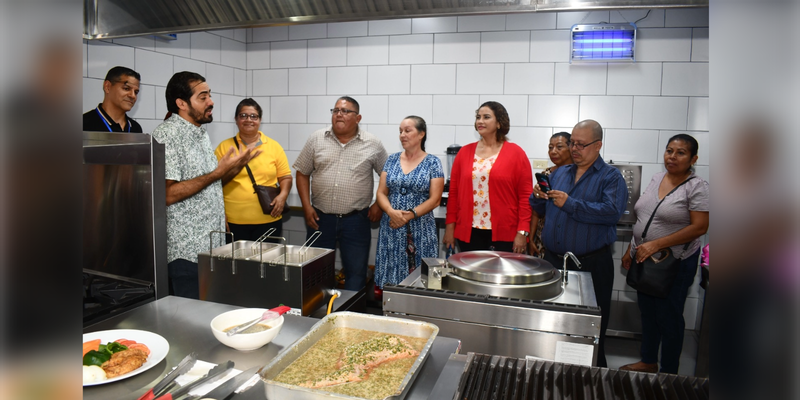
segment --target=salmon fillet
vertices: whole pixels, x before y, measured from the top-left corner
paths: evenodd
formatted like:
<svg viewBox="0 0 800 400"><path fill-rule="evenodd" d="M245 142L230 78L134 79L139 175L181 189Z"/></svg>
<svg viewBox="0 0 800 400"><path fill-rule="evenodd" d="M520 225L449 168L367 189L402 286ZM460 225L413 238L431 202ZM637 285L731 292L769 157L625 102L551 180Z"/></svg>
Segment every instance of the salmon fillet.
<svg viewBox="0 0 800 400"><path fill-rule="evenodd" d="M146 362L147 354L141 350L137 349L128 349L113 354L110 359L101 365L101 367L106 373L107 378L111 378L122 375L139 368Z"/></svg>
<svg viewBox="0 0 800 400"><path fill-rule="evenodd" d="M316 380L299 385L311 388L319 388L353 382L358 382L366 379L372 369L384 363L407 358L417 357L419 353L406 340L395 336L386 335L373 338L363 342L346 347L337 363L338 370L323 376Z"/></svg>

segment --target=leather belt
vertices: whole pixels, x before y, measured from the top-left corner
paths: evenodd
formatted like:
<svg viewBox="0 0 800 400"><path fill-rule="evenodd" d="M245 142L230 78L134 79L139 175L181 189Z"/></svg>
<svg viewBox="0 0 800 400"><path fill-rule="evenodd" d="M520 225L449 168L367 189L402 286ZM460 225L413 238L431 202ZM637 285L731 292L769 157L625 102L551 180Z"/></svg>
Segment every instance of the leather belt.
<svg viewBox="0 0 800 400"><path fill-rule="evenodd" d="M604 246L597 250L581 255L576 255L576 256L579 260L582 259L590 258L604 253L608 250L609 250L610 245L606 245L608 246ZM563 258L565 254L560 254L553 252L549 252L553 255L558 258Z"/></svg>
<svg viewBox="0 0 800 400"><path fill-rule="evenodd" d="M319 213L321 213L329 215L333 215L337 217L338 218L344 218L352 216L357 214L363 211L364 210L355 210L347 213L341 214L327 213L323 212L320 210L315 208L315 210Z"/></svg>

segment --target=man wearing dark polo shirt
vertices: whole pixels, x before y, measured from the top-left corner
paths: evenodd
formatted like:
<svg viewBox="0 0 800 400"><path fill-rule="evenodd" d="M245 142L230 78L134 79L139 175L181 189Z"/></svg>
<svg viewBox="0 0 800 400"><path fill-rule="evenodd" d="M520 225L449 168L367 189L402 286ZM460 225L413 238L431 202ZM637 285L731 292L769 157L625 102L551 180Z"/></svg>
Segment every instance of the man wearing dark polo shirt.
<svg viewBox="0 0 800 400"><path fill-rule="evenodd" d="M139 92L140 74L129 68L118 66L109 70L103 83L104 101L95 108L83 114L83 130L98 132L121 132L142 133L143 131L140 125L126 114L135 105Z"/></svg>
<svg viewBox="0 0 800 400"><path fill-rule="evenodd" d="M608 165L599 154L602 146L603 130L599 123L593 120L584 120L575 125L569 143L574 164L559 167L550 177L550 190L546 194L536 185L530 198L533 211L545 220L542 236L545 252L544 259L557 267L563 264L563 253L573 252L582 264L582 271L591 272L597 303L601 310L601 323L597 367L607 367L604 347L613 287L614 269L611 247L616 240L616 225L627 205L628 189L620 171ZM569 269L576 269L572 261L568 261Z"/></svg>

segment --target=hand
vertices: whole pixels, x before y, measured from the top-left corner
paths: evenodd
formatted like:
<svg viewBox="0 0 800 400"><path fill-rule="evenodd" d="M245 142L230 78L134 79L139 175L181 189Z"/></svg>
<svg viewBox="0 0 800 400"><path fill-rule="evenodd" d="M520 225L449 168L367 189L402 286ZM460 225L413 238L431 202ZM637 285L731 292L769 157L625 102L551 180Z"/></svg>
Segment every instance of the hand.
<svg viewBox="0 0 800 400"><path fill-rule="evenodd" d="M523 235L519 233L517 233L514 239L513 244L513 252L516 253L524 254L527 246L527 238Z"/></svg>
<svg viewBox="0 0 800 400"><path fill-rule="evenodd" d="M307 226L315 230L319 229L317 222L319 219L315 209L312 207L304 207L303 212L304 210L305 219Z"/></svg>
<svg viewBox="0 0 800 400"><path fill-rule="evenodd" d="M442 240L442 243L445 248L451 247L455 248L455 244L454 233L451 229L449 233L447 229L446 230Z"/></svg>
<svg viewBox="0 0 800 400"><path fill-rule="evenodd" d="M376 201L376 203L373 203L369 209L368 213L368 217L371 222L379 222L381 218L383 213L379 206Z"/></svg>
<svg viewBox="0 0 800 400"><path fill-rule="evenodd" d="M621 263L623 268L627 270L629 270L632 264L632 259L630 255L630 252L626 252L626 254L622 256Z"/></svg>
<svg viewBox="0 0 800 400"><path fill-rule="evenodd" d="M271 204L273 208L270 214L274 219L282 215L285 204L288 196L278 195L272 200Z"/></svg>
<svg viewBox="0 0 800 400"><path fill-rule="evenodd" d="M564 205L566 201L569 196L565 192L556 190L550 190L548 193L548 198L552 200L553 200L554 204L555 205L560 208Z"/></svg>
<svg viewBox="0 0 800 400"><path fill-rule="evenodd" d="M532 239L528 244L528 246L529 254L535 256L539 256L539 252L537 247L533 241Z"/></svg>
<svg viewBox="0 0 800 400"><path fill-rule="evenodd" d="M536 184L533 189L533 193L535 198L547 200L549 198L547 194L543 192L538 184Z"/></svg>
<svg viewBox="0 0 800 400"><path fill-rule="evenodd" d="M407 224L413 214L407 211L404 211L393 209L387 213L390 219L389 224L391 228L396 229L401 227Z"/></svg>
<svg viewBox="0 0 800 400"><path fill-rule="evenodd" d="M655 243L655 241L651 242L646 242L636 247L636 262L642 262L646 259L659 251L660 249Z"/></svg>
<svg viewBox="0 0 800 400"><path fill-rule="evenodd" d="M234 147L231 147L228 151L218 162L218 168L221 172L223 176L226 173L231 170L240 171L248 162L261 153L261 150L252 150L240 144L238 154L234 154Z"/></svg>

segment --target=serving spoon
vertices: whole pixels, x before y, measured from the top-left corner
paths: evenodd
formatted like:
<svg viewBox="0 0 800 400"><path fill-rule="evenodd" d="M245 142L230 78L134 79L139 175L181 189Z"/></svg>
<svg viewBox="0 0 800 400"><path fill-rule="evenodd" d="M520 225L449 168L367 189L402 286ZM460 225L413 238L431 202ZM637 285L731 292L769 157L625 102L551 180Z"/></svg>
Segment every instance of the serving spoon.
<svg viewBox="0 0 800 400"><path fill-rule="evenodd" d="M227 336L232 336L237 334L251 327L260 322L267 320L271 320L279 317L283 314L291 310L291 308L287 306L281 306L268 310L263 313L261 317L248 322L237 326L231 329L226 332Z"/></svg>

